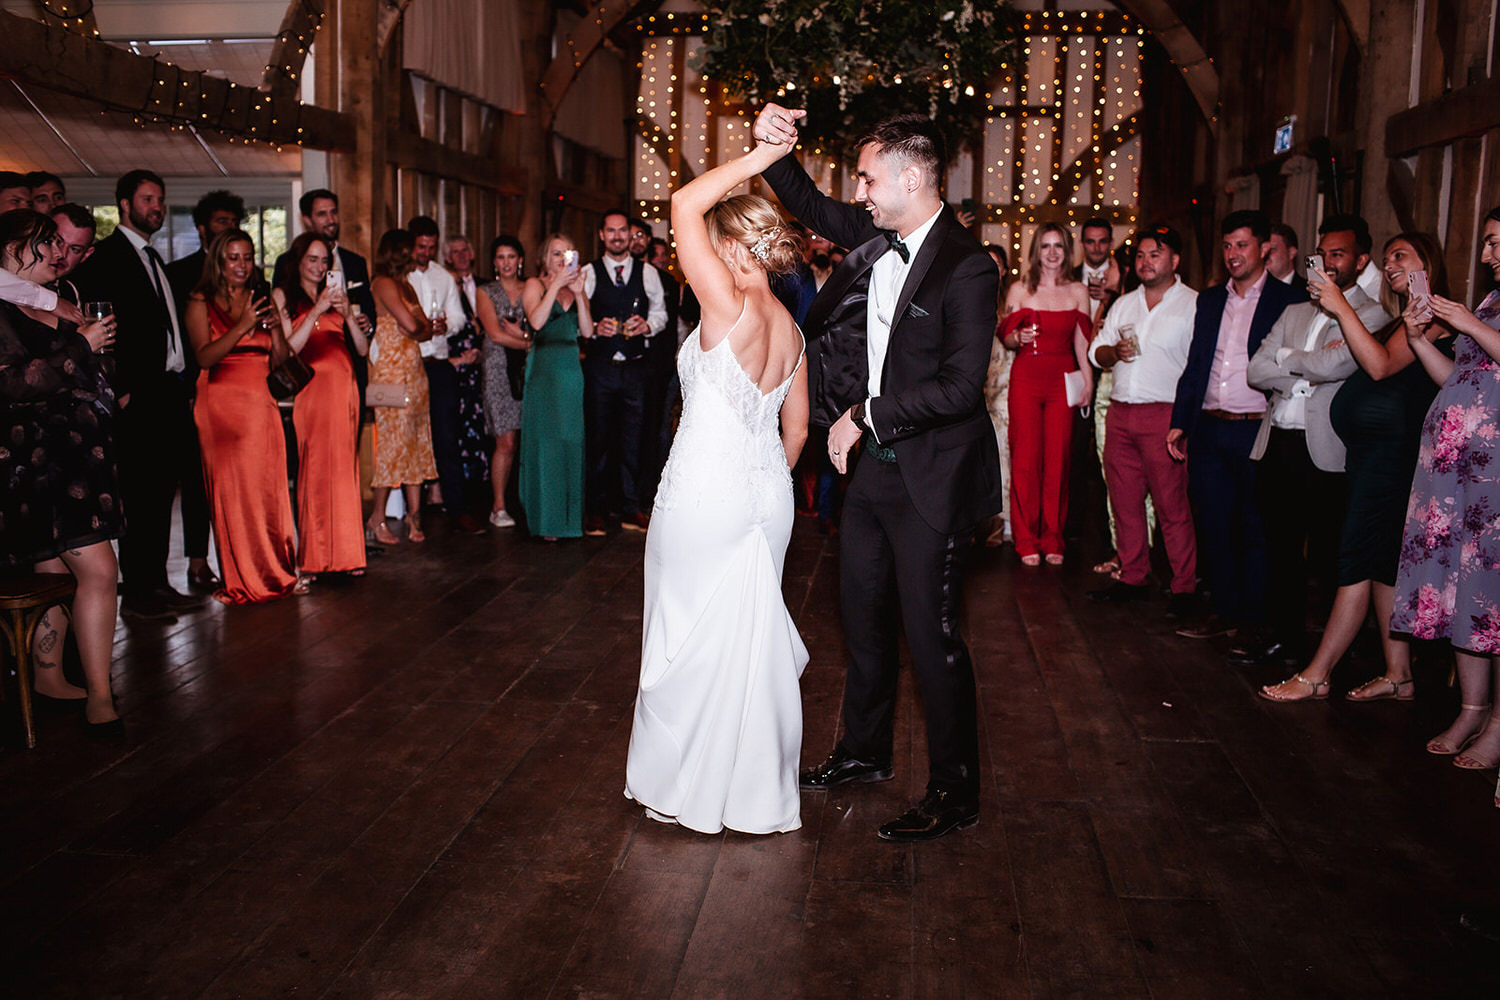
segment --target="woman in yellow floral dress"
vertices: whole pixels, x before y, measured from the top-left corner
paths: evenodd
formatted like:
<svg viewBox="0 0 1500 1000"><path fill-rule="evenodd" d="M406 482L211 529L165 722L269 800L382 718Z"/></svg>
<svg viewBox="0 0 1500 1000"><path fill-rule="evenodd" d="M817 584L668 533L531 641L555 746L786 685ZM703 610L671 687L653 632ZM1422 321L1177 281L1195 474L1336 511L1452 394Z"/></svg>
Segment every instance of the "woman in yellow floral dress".
<svg viewBox="0 0 1500 1000"><path fill-rule="evenodd" d="M414 543L426 540L420 528L420 490L423 482L437 477L432 448L428 388L418 346L433 335L430 324L406 275L413 269L413 238L407 230L395 229L384 233L378 246L371 289L378 308L370 382L402 385L405 390L405 406L376 406L375 464L372 480L373 504L367 527L368 540L382 544L395 544L398 539L386 525L385 510L391 488L401 487L405 492L408 539Z"/></svg>

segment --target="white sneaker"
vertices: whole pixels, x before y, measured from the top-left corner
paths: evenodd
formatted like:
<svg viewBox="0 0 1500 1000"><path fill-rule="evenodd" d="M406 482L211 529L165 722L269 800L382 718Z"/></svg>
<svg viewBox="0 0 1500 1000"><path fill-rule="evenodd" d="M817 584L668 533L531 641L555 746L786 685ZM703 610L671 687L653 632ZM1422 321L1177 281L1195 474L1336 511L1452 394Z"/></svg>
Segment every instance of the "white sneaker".
<svg viewBox="0 0 1500 1000"><path fill-rule="evenodd" d="M499 528L513 527L516 523L514 519L503 509L501 510L492 511L488 518L490 525Z"/></svg>

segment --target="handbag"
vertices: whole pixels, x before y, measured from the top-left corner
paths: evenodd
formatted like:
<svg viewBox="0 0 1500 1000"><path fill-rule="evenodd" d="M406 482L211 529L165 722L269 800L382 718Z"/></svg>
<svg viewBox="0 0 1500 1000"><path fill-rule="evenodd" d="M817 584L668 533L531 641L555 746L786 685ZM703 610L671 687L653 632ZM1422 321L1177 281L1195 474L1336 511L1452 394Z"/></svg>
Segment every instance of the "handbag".
<svg viewBox="0 0 1500 1000"><path fill-rule="evenodd" d="M1081 369L1064 372L1066 399L1068 406L1082 408L1086 413L1091 400L1087 399L1085 377Z"/></svg>
<svg viewBox="0 0 1500 1000"><path fill-rule="evenodd" d="M279 400L291 399L311 380L314 374L313 370L299 355L291 354L282 362L271 370L266 378L268 388L272 396Z"/></svg>
<svg viewBox="0 0 1500 1000"><path fill-rule="evenodd" d="M379 407L404 408L409 404L409 394L404 384L384 382L369 382L366 388L365 397L366 406Z"/></svg>

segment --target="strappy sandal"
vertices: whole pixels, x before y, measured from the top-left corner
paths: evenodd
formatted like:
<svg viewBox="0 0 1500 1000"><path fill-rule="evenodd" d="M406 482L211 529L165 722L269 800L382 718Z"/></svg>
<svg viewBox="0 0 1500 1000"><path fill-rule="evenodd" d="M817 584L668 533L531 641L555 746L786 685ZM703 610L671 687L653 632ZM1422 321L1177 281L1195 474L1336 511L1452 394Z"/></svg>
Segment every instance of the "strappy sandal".
<svg viewBox="0 0 1500 1000"><path fill-rule="evenodd" d="M1097 574L1110 574L1113 578L1118 579L1117 575L1121 569L1121 564L1117 558L1111 558L1093 566L1092 571Z"/></svg>
<svg viewBox="0 0 1500 1000"><path fill-rule="evenodd" d="M413 514L408 514L405 518L408 529L408 541L415 543L420 543L425 541L426 537L421 529L419 518Z"/></svg>
<svg viewBox="0 0 1500 1000"><path fill-rule="evenodd" d="M1039 566L1041 562L1041 558L1040 554L1034 553L1020 556L1020 560L1024 566L1035 567Z"/></svg>
<svg viewBox="0 0 1500 1000"><path fill-rule="evenodd" d="M1468 745L1477 739L1484 726L1482 725L1466 738L1456 747L1452 747L1442 742L1440 737L1435 737L1426 743L1426 751L1432 754L1443 756L1455 756L1462 753ZM1460 704L1461 711L1480 711L1489 712L1491 704L1479 705Z"/></svg>
<svg viewBox="0 0 1500 1000"><path fill-rule="evenodd" d="M1064 564L1065 558L1063 554L1059 553L1048 553L1045 557L1046 563L1050 566L1060 566Z"/></svg>
<svg viewBox="0 0 1500 1000"><path fill-rule="evenodd" d="M1276 685L1263 686L1257 695L1266 700L1281 703L1299 702L1306 700L1326 700L1329 692L1329 680L1315 681L1305 679L1300 672ZM1294 682L1303 686L1308 692L1300 696L1290 696L1275 689Z"/></svg>
<svg viewBox="0 0 1500 1000"><path fill-rule="evenodd" d="M393 533L383 520L366 526L366 544L394 545L399 542L399 538Z"/></svg>
<svg viewBox="0 0 1500 1000"><path fill-rule="evenodd" d="M1364 702L1380 700L1412 701L1414 696L1412 679L1398 681L1386 675L1380 675L1360 685L1346 694L1346 700L1357 702Z"/></svg>
<svg viewBox="0 0 1500 1000"><path fill-rule="evenodd" d="M308 594L310 590L314 578L309 576L300 576L296 581L291 591L292 594L300 596Z"/></svg>

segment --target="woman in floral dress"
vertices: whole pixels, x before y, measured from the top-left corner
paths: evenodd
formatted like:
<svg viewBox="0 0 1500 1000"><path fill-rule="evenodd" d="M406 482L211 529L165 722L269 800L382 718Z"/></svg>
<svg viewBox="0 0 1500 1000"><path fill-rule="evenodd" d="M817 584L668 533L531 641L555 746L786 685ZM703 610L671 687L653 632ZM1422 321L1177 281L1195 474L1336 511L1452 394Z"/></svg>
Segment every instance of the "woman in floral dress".
<svg viewBox="0 0 1500 1000"><path fill-rule="evenodd" d="M1500 763L1500 717L1492 708L1500 680L1500 483L1496 479L1500 454L1500 291L1491 292L1475 313L1441 296L1431 297L1431 317L1420 317L1422 302L1409 303L1405 322L1414 353L1442 387L1427 414L1404 534L1391 629L1422 639L1447 638L1454 648L1461 693L1461 711L1453 724L1426 745L1430 753L1454 756L1457 767L1486 770ZM1485 217L1481 260L1500 280L1500 207ZM1449 360L1424 335L1433 317L1459 333L1455 359Z"/></svg>

